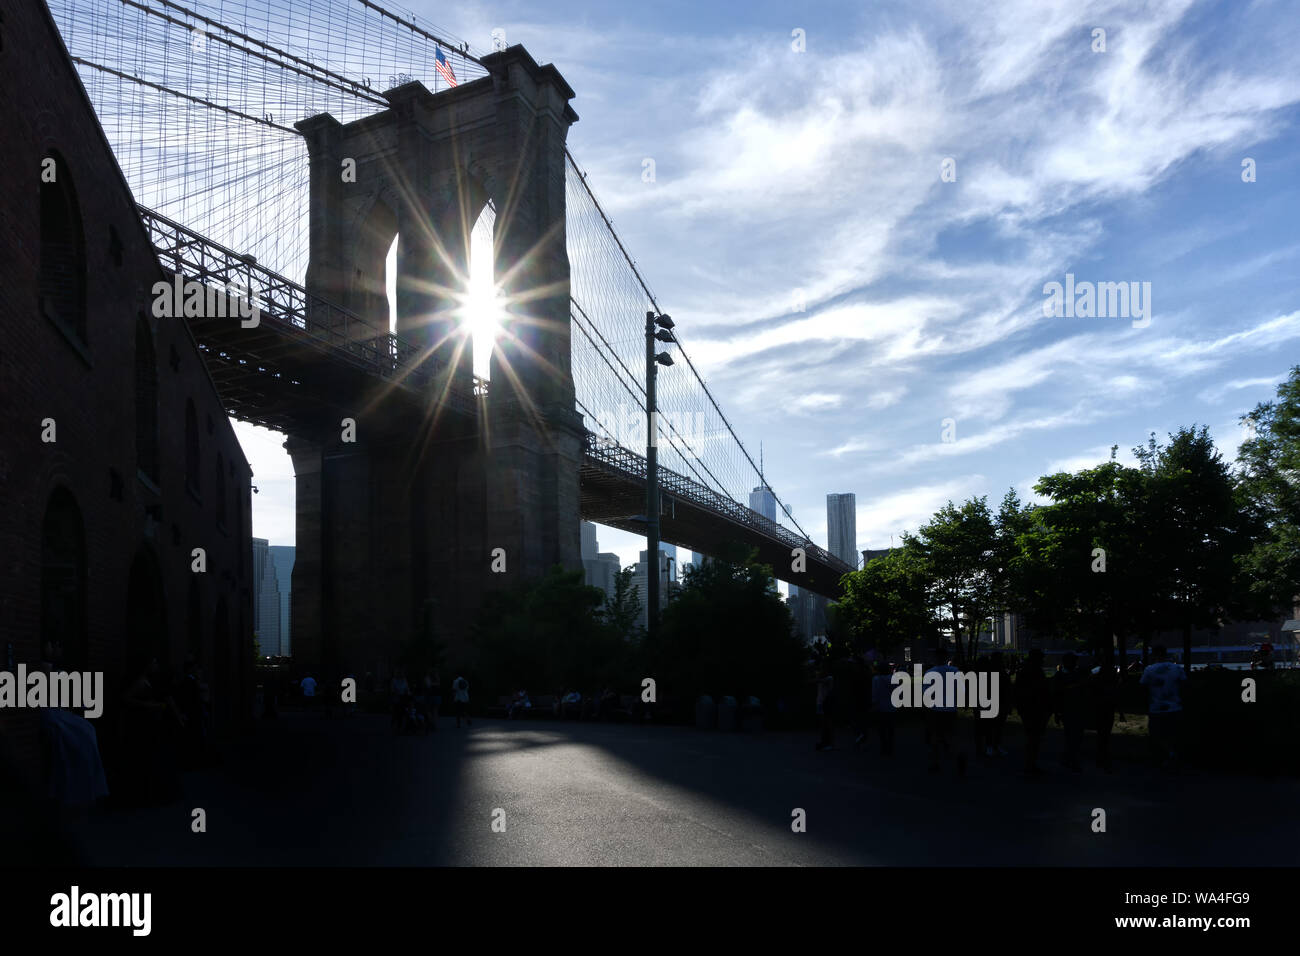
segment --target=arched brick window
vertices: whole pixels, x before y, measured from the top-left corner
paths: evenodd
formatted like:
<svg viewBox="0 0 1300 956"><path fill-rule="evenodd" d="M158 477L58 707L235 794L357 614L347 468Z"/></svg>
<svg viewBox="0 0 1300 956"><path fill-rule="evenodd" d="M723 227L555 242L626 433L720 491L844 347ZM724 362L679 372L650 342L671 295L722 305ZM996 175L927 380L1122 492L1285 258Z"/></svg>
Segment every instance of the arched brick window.
<svg viewBox="0 0 1300 956"><path fill-rule="evenodd" d="M55 180L51 182L42 181L40 188L40 238L38 288L41 311L84 346L87 341L86 302L86 266L85 243L79 206L69 167L60 155L51 152Z"/></svg>

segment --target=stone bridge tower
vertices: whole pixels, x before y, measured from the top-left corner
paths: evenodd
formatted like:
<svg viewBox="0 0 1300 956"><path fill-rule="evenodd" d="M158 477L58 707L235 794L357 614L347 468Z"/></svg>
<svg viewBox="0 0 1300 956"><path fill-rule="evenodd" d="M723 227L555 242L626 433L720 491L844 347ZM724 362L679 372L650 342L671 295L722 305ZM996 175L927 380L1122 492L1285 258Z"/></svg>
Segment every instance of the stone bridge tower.
<svg viewBox="0 0 1300 956"><path fill-rule="evenodd" d="M356 411L356 441L344 441L340 422L322 421L318 429L288 438L297 481L297 551L292 587L294 656L324 673L384 673L429 623L447 647L449 667L473 667L475 655L469 629L486 592L540 576L553 564L580 568L578 473L582 452L582 421L576 410L570 364L569 266L565 233L566 134L577 116L568 104L574 93L553 65L539 66L520 45L484 57L489 76L435 94L416 81L387 91L388 109L345 125L325 113L298 122L310 156L310 256L307 291L360 315L373 329L388 329L384 258L398 235L396 333L420 349L423 366L436 374L423 415L397 412L379 395ZM445 398L449 390L472 397L472 343L456 312L468 273L471 230L489 200L495 208L494 270L508 313L491 361L490 393L458 412ZM315 307L312 320L330 324L338 314ZM504 555L505 572L493 571L493 554ZM344 171L354 160L355 180Z"/></svg>

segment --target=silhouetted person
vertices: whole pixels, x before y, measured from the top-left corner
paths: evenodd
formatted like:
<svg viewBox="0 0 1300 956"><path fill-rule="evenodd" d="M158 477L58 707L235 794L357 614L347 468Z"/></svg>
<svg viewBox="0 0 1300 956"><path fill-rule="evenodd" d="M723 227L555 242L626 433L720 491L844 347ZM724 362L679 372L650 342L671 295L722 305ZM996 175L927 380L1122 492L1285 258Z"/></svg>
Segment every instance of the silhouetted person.
<svg viewBox="0 0 1300 956"><path fill-rule="evenodd" d="M1115 666L1107 666L1104 660L1099 666L1093 668L1090 681L1091 700L1094 726L1097 736L1097 747L1096 760L1098 768L1107 773L1112 772L1110 749L1111 736L1115 717L1119 706L1120 672Z"/></svg>
<svg viewBox="0 0 1300 956"><path fill-rule="evenodd" d="M518 715L531 706L526 690L520 688L513 696L507 708L506 715L507 719L513 719Z"/></svg>
<svg viewBox="0 0 1300 956"><path fill-rule="evenodd" d="M210 688L204 676L203 670L194 655L186 657L183 676L176 695L178 708L184 719L184 733L186 765L191 767L211 765L214 761L214 753L211 696Z"/></svg>
<svg viewBox="0 0 1300 956"><path fill-rule="evenodd" d="M441 688L437 670L427 670L422 681L426 712L426 719L429 731L437 731L437 712L441 703Z"/></svg>
<svg viewBox="0 0 1300 956"><path fill-rule="evenodd" d="M819 751L834 750L834 719L833 715L834 697L834 682L829 661L825 661L822 666L820 675L816 681L816 712L819 718L821 733L819 742L815 749Z"/></svg>
<svg viewBox="0 0 1300 956"><path fill-rule="evenodd" d="M453 681L452 686L455 708L457 728L460 728L463 718L467 726L472 726L472 720L469 716L468 708L469 704L469 687L468 682L463 676L459 676Z"/></svg>
<svg viewBox="0 0 1300 956"><path fill-rule="evenodd" d="M941 754L948 754L952 748L951 739L956 717L955 687L950 690L947 675L959 671L942 652L938 663L924 673L937 675L939 683L939 705L925 708L925 719L929 728L930 772L937 772L940 768ZM965 756L962 752L957 758L957 769L959 774L965 774Z"/></svg>
<svg viewBox="0 0 1300 956"><path fill-rule="evenodd" d="M1058 722L1064 729L1064 748L1062 760L1064 766L1073 772L1080 772L1082 768L1080 758L1082 742L1089 709L1089 690L1086 673L1079 665L1078 656L1067 652L1063 657L1061 667L1053 679L1053 706Z"/></svg>
<svg viewBox="0 0 1300 956"><path fill-rule="evenodd" d="M572 690L562 695L560 702L560 714L561 718L577 719L581 717L582 695L577 690Z"/></svg>
<svg viewBox="0 0 1300 956"><path fill-rule="evenodd" d="M875 666L875 673L871 681L871 718L877 727L881 756L892 756L897 716L892 699L893 686L891 680L892 668L884 662L878 662Z"/></svg>
<svg viewBox="0 0 1300 956"><path fill-rule="evenodd" d="M998 711L995 717L989 718L977 717L977 723L987 724L985 754L988 758L995 755L1006 756L1007 752L1002 746L1005 725L1010 709L1010 700L1012 685L1011 677L1006 667L1003 655L999 650L989 654L987 665L991 692L996 685L999 703Z"/></svg>
<svg viewBox="0 0 1300 956"><path fill-rule="evenodd" d="M308 674L301 679L300 688L305 704L309 707L314 707L316 699L317 681Z"/></svg>
<svg viewBox="0 0 1300 956"><path fill-rule="evenodd" d="M129 803L152 805L169 803L179 797L180 787L175 765L175 743L178 732L184 727L185 719L166 690L166 679L155 657L138 661L123 697L123 786L114 782L113 790Z"/></svg>
<svg viewBox="0 0 1300 956"><path fill-rule="evenodd" d="M619 698L617 693L610 687L606 686L599 699L598 708L598 718L608 720L613 718L619 706Z"/></svg>
<svg viewBox="0 0 1300 956"><path fill-rule="evenodd" d="M1152 663L1144 669L1140 681L1149 691L1149 738L1157 759L1161 760L1164 767L1171 768L1176 764L1177 756L1176 752L1182 713L1180 685L1187 678L1184 669L1178 664L1168 660L1166 648L1161 644L1153 648Z"/></svg>
<svg viewBox="0 0 1300 956"><path fill-rule="evenodd" d="M1043 672L1043 652L1038 649L1032 649L1017 672L1014 690L1016 708L1021 716L1026 735L1025 774L1036 775L1042 773L1037 764L1042 741L1051 712L1051 695L1048 681Z"/></svg>

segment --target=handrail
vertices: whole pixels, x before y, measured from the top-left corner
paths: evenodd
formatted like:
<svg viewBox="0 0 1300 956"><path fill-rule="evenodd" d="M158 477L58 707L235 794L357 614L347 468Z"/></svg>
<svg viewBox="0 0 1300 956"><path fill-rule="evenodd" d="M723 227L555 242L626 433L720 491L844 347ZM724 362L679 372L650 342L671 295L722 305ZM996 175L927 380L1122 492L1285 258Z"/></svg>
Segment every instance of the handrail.
<svg viewBox="0 0 1300 956"><path fill-rule="evenodd" d="M333 354L405 388L424 393L437 384L447 373L447 364L429 356L421 360L422 350L394 333L377 328L354 313L308 291L305 287L206 237L143 205L137 207L161 262L175 272L203 282L214 280L228 287L237 282L259 306L259 320L296 328ZM464 388L453 385L448 395L464 409L473 409L476 395L483 394L475 384L467 395Z"/></svg>
<svg viewBox="0 0 1300 956"><path fill-rule="evenodd" d="M793 548L802 548L807 555L835 570L846 573L855 569L835 555L761 514L698 482L660 466L658 472L660 487L676 496L721 514L742 525L776 539ZM647 479L647 467L645 457L587 430L584 440L585 456L627 476L643 481Z"/></svg>

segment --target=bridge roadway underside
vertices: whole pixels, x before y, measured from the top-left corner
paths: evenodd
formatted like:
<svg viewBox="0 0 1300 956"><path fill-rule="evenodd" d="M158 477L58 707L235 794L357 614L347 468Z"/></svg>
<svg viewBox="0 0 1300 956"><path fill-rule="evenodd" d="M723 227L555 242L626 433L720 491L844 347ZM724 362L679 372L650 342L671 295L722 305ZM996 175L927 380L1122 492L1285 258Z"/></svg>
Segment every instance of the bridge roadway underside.
<svg viewBox="0 0 1300 956"><path fill-rule="evenodd" d="M460 432L474 432L482 403L473 394L472 380L467 374L450 389L444 377L435 383L426 375L414 374L390 357L388 336L348 340L339 336L313 335L272 312L263 312L254 327L244 328L237 317L190 317L186 319L229 416L291 435L340 429L343 418L359 420L366 414L375 426L394 431L408 425L412 417L425 422L445 420L457 422Z"/></svg>
<svg viewBox="0 0 1300 956"><path fill-rule="evenodd" d="M806 554L806 571L793 572L791 549L788 544L736 521L724 514L683 497L661 492L660 535L662 541L704 554L718 553L721 545L732 542L755 548L760 562L771 566L777 579L821 595L834 598L840 594L839 580L848 568L834 568L811 553ZM589 455L584 458L581 473L580 505L583 519L640 535L645 535L646 489L644 480L609 467L606 461Z"/></svg>

